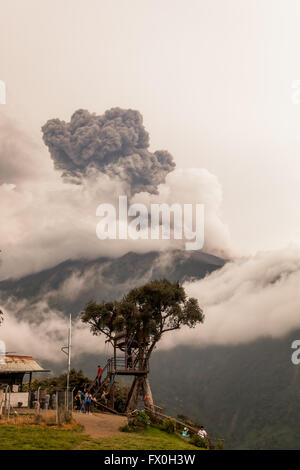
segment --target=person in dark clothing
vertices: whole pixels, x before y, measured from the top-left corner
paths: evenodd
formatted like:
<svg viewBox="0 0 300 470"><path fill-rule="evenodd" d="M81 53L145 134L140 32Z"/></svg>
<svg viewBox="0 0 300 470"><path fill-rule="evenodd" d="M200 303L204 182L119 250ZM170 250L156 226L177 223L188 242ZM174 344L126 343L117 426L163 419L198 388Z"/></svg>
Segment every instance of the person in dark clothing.
<svg viewBox="0 0 300 470"><path fill-rule="evenodd" d="M80 412L86 413L85 412L85 393L83 392L81 392L81 401Z"/></svg>
<svg viewBox="0 0 300 470"><path fill-rule="evenodd" d="M75 409L78 411L80 411L81 405L81 393L79 390L78 393L75 398Z"/></svg>
<svg viewBox="0 0 300 470"><path fill-rule="evenodd" d="M128 348L127 359L127 367L128 369L132 369L133 365L133 358L131 348Z"/></svg>
<svg viewBox="0 0 300 470"><path fill-rule="evenodd" d="M93 399L91 394L90 393L86 393L86 399L85 397L86 407L86 411L89 415L91 411L91 404Z"/></svg>

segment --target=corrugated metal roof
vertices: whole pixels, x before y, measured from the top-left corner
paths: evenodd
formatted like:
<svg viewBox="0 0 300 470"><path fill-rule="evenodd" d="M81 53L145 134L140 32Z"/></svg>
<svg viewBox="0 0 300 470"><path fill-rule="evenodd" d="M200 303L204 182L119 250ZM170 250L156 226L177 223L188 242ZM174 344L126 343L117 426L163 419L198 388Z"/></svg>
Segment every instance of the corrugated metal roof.
<svg viewBox="0 0 300 470"><path fill-rule="evenodd" d="M0 356L0 373L19 372L34 372L45 371L31 356L9 355Z"/></svg>

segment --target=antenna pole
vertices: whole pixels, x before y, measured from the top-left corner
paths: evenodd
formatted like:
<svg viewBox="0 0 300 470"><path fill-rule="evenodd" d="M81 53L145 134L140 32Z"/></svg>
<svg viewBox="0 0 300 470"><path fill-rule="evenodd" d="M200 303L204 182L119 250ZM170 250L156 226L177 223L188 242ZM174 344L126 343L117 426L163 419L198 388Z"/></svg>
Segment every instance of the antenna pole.
<svg viewBox="0 0 300 470"><path fill-rule="evenodd" d="M67 394L66 399L67 411L69 408L69 383L70 379L71 359L72 339L72 328L71 313L69 319L68 338L68 346L66 347L61 348L62 352L63 352L67 355L68 359L67 376L67 387L66 392Z"/></svg>

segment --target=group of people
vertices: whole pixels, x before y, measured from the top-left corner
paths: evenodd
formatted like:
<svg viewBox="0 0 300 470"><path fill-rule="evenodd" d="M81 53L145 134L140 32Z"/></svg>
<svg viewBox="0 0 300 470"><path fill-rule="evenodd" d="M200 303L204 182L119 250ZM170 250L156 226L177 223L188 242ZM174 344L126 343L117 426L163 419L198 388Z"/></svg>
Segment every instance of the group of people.
<svg viewBox="0 0 300 470"><path fill-rule="evenodd" d="M79 390L75 398L75 406L76 410L82 413L88 413L88 415L91 411L91 405L93 401L95 401L92 395L92 394L87 391L84 392Z"/></svg>
<svg viewBox="0 0 300 470"><path fill-rule="evenodd" d="M197 435L203 439L207 439L208 436L206 431L203 426L200 426L200 428L197 434ZM185 438L189 438L190 436L189 429L186 427L184 427L182 434L183 437Z"/></svg>
<svg viewBox="0 0 300 470"><path fill-rule="evenodd" d="M87 390L88 386L86 383L84 386L84 391L79 390L75 398L75 408L78 412L85 413L91 413L91 406L93 402L96 402L96 400L91 393ZM97 380L97 385L99 386L101 385L101 381L103 369L102 369L101 365L98 365L97 375L96 382ZM108 401L107 397L108 393L104 390L103 390L100 398L101 402L107 405Z"/></svg>

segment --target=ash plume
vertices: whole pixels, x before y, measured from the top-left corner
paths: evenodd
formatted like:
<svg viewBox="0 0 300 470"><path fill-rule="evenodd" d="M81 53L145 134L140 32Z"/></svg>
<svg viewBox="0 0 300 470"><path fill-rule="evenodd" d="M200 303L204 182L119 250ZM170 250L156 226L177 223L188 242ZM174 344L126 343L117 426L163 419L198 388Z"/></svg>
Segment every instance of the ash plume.
<svg viewBox="0 0 300 470"><path fill-rule="evenodd" d="M142 115L136 110L126 110L119 108L112 108L100 116L85 110L77 110L72 116L69 123L58 119L51 119L42 127L43 139L49 150L56 169L62 172L62 177L77 184L81 182L81 178L88 175L90 171L95 169L112 177L118 177L129 185L132 194L144 191L156 194L158 185L164 183L166 175L176 167L172 155L166 151L156 151L152 154L149 150L149 135L143 125Z"/></svg>

